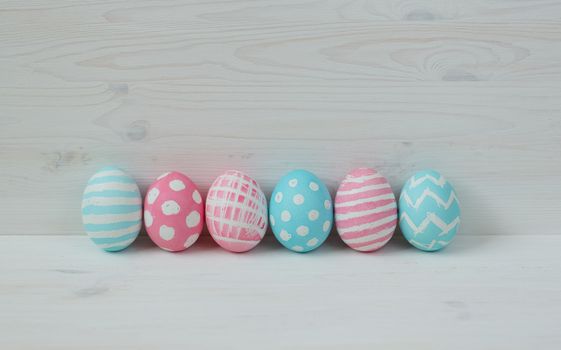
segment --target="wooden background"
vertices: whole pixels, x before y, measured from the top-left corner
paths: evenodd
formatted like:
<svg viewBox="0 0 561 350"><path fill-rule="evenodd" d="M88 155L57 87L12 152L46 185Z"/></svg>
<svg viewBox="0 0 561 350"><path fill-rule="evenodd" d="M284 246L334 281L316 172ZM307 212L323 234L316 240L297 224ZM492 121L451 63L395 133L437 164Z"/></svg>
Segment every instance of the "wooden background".
<svg viewBox="0 0 561 350"><path fill-rule="evenodd" d="M83 234L80 218L81 193L87 179L97 168L110 164L119 165L137 178L143 189L162 172L175 169L186 173L205 191L216 176L230 167L246 171L261 183L268 195L284 171L304 167L316 173L333 191L342 177L354 166L373 166L385 173L397 192L412 172L429 167L437 168L455 184L463 209L462 235L561 234L561 2L552 0L444 1L71 1L47 1L0 1L0 189L1 235Z"/></svg>
<svg viewBox="0 0 561 350"><path fill-rule="evenodd" d="M57 0L0 2L0 349L223 349L228 348L261 349L525 349L561 349L561 254L561 0L411 0L407 1L239 0L149 1ZM109 164L124 167L145 189L159 174L174 169L188 174L205 193L214 178L228 168L242 169L260 182L268 195L279 178L293 168L308 168L324 180L333 192L348 170L360 166L374 166L387 175L396 193L414 171L429 167L438 169L454 183L463 207L462 231L452 246L434 255L418 251L398 236L374 255L352 252L333 234L319 250L304 255L288 252L270 235L249 254L228 254L206 236L183 253L168 254L143 236L119 255L100 252L84 235L80 219L81 194L88 177L99 168Z"/></svg>

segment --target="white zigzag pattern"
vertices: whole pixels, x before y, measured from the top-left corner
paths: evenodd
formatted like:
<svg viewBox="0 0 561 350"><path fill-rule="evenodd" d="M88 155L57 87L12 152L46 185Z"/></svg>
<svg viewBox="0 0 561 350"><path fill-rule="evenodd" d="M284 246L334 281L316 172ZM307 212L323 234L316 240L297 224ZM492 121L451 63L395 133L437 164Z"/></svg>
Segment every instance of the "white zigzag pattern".
<svg viewBox="0 0 561 350"><path fill-rule="evenodd" d="M417 210L427 197L433 198L439 206L443 206L447 211L454 202L455 201L459 202L456 196L454 191L451 191L449 198L446 202L439 196L433 192L428 188L423 191L421 196L417 199L415 204L408 195L406 191L403 191L402 195L407 204Z"/></svg>
<svg viewBox="0 0 561 350"><path fill-rule="evenodd" d="M416 226L407 213L402 213L400 217L400 221L405 220L409 226L413 229L415 237L418 233L423 233L431 222L443 231L438 235L439 237L443 236L447 234L459 224L460 220L459 216L457 217L449 224L446 223L435 214L430 212L427 215L427 216L419 226Z"/></svg>
<svg viewBox="0 0 561 350"><path fill-rule="evenodd" d="M409 242L413 245L419 248L423 249L432 249L437 243L441 245L443 247L449 244L449 242L443 241L439 241L433 240L431 243L427 244L423 244L414 240L415 239L411 239Z"/></svg>
<svg viewBox="0 0 561 350"><path fill-rule="evenodd" d="M442 175L437 179L431 175L426 175L416 179L414 178L412 179L409 187L411 188L415 188L427 180L429 180L435 184L436 185L442 187L446 184L446 180Z"/></svg>

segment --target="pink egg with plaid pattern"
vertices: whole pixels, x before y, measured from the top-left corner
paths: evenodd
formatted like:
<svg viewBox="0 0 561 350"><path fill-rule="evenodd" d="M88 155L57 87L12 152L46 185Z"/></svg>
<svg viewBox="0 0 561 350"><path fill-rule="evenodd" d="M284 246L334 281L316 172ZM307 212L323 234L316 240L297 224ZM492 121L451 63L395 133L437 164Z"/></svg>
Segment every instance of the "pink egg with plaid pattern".
<svg viewBox="0 0 561 350"><path fill-rule="evenodd" d="M217 178L209 189L206 202L206 221L208 229L212 237L222 248L234 252L245 252L254 248L262 239L266 231L268 222L267 217L268 210L266 197L255 180L240 171L230 170Z"/></svg>
<svg viewBox="0 0 561 350"><path fill-rule="evenodd" d="M147 233L155 244L167 251L176 252L184 250L194 244L202 232L204 221L204 206L202 197L195 184L185 175L175 171L161 175L148 189L144 202L144 221Z"/></svg>

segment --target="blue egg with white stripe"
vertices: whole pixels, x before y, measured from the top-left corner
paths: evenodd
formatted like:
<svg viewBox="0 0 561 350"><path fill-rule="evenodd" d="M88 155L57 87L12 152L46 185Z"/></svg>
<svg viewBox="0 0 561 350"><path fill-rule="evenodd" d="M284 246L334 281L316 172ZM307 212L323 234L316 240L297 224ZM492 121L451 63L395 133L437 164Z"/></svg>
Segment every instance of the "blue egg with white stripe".
<svg viewBox="0 0 561 350"><path fill-rule="evenodd" d="M423 251L437 251L449 245L458 232L460 221L460 207L456 193L452 185L446 178L436 171L432 170L419 171L409 179L402 190L399 201L399 221L401 230L404 236L411 245Z"/></svg>
<svg viewBox="0 0 561 350"><path fill-rule="evenodd" d="M142 223L142 198L137 184L134 179L122 170L115 167L106 167L95 173L88 182L83 194L82 205L82 219L85 230L92 241L100 248L109 252L121 251L134 242L140 231Z"/></svg>

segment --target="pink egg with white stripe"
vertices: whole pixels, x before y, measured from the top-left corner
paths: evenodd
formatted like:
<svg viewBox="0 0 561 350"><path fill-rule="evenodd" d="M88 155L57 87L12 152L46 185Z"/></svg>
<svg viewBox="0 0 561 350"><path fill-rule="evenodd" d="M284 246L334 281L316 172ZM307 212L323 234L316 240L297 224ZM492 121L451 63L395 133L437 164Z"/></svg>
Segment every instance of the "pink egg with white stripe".
<svg viewBox="0 0 561 350"><path fill-rule="evenodd" d="M208 192L206 203L206 220L208 229L212 237L222 248L234 252L245 252L251 250L262 240L267 228L267 201L265 196L257 182L247 175L239 171L229 170L215 180Z"/></svg>
<svg viewBox="0 0 561 350"><path fill-rule="evenodd" d="M358 251L367 252L375 251L383 247L392 237L397 225L397 208L395 196L386 178L374 169L366 168L359 168L350 172L342 182L336 194L335 201L335 219L337 230L343 241L350 247Z"/></svg>

